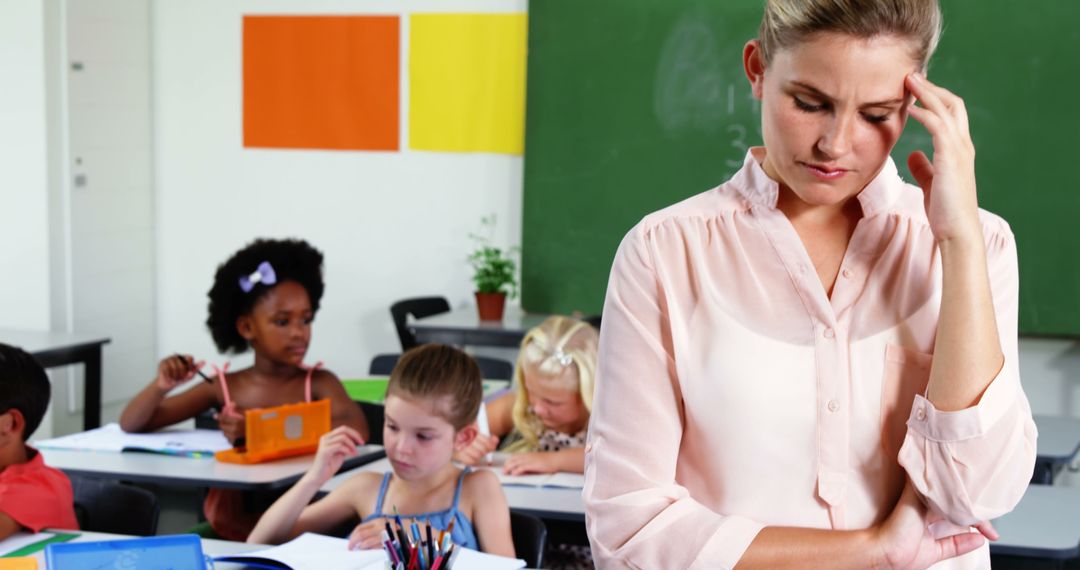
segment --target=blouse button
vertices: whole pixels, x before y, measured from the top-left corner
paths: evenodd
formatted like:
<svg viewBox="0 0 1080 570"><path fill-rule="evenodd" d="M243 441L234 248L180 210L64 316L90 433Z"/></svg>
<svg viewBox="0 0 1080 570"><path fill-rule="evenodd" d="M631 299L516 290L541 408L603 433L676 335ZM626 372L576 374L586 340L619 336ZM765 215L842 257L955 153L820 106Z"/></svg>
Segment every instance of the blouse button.
<svg viewBox="0 0 1080 570"><path fill-rule="evenodd" d="M851 278L853 276L853 272L849 269L844 269L842 272L843 277L847 278Z"/></svg>
<svg viewBox="0 0 1080 570"><path fill-rule="evenodd" d="M835 334L834 330L831 328L826 328L823 333L824 337L830 339L834 338Z"/></svg>
<svg viewBox="0 0 1080 570"><path fill-rule="evenodd" d="M807 266L804 264L800 264L798 267L798 272L801 274L805 274L807 271Z"/></svg>
<svg viewBox="0 0 1080 570"><path fill-rule="evenodd" d="M916 419L920 421L924 421L926 418L926 414L924 409L920 407L920 408L917 409L916 414Z"/></svg>
<svg viewBox="0 0 1080 570"><path fill-rule="evenodd" d="M830 400L827 405L828 408L830 412L835 412L839 410L839 403L835 400Z"/></svg>

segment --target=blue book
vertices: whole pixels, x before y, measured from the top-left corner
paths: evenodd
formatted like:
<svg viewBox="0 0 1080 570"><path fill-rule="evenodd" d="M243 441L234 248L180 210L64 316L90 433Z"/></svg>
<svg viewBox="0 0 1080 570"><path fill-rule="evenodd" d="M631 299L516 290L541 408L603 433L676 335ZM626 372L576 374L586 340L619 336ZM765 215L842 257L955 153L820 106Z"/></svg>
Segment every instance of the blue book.
<svg viewBox="0 0 1080 570"><path fill-rule="evenodd" d="M204 556L200 537L192 534L89 542L73 542L49 544L45 549L46 567L59 569L72 568L127 568L141 570L207 570L209 560Z"/></svg>

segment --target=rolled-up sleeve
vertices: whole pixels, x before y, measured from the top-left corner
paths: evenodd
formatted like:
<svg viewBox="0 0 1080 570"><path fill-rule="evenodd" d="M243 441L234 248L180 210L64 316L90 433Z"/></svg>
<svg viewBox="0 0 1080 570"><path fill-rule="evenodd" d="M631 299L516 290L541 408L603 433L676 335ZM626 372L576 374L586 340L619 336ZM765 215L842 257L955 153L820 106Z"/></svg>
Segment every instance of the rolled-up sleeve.
<svg viewBox="0 0 1080 570"><path fill-rule="evenodd" d="M1015 243L1010 232L1006 230L990 233L987 242L988 270L1004 359L1002 368L975 405L967 409L949 412L937 410L926 398L917 395L907 423L908 431L898 458L916 489L933 509L955 524L968 525L996 518L1010 511L1021 499L1032 475L1036 454L1036 432L1029 405L1020 383L1017 345L1018 275Z"/></svg>
<svg viewBox="0 0 1080 570"><path fill-rule="evenodd" d="M584 497L588 530L595 562L601 567L656 568L732 568L763 526L745 517L718 514L694 499L675 477L683 430L683 403L674 361L665 290L658 277L644 224L640 224L623 239L612 268L604 308L597 381L587 447Z"/></svg>

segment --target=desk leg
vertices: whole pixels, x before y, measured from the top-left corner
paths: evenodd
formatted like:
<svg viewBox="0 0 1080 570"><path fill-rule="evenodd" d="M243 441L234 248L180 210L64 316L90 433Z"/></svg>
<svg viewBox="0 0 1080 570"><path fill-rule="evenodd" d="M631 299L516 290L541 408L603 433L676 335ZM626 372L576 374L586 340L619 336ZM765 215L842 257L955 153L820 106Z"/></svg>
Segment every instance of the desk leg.
<svg viewBox="0 0 1080 570"><path fill-rule="evenodd" d="M85 380L84 391L84 431L99 427L101 422L102 374L102 347L98 345L93 347L87 348L84 359L84 376Z"/></svg>

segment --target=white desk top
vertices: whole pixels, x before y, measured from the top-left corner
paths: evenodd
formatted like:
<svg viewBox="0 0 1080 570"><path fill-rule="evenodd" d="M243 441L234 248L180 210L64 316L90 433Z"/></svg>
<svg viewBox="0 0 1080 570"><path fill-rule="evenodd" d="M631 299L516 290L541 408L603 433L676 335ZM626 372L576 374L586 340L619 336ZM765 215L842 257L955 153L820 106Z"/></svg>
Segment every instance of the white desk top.
<svg viewBox="0 0 1080 570"><path fill-rule="evenodd" d="M71 474L118 480L196 487L214 487L250 490L272 490L288 487L302 476L312 462L314 455L299 456L260 464L248 465L224 463L208 458L191 458L148 453L119 453L40 449L46 464ZM359 455L347 461L343 469L352 468L383 457L383 447L376 445L359 447Z"/></svg>
<svg viewBox="0 0 1080 570"><path fill-rule="evenodd" d="M504 315L502 321L480 321L476 307L472 306L454 309L449 312L409 321L408 326L417 329L495 330L504 330L510 332L518 332L522 334L539 324L550 315L544 314L528 314L519 307L507 305L504 311Z"/></svg>
<svg viewBox="0 0 1080 570"><path fill-rule="evenodd" d="M31 354L38 352L92 344L103 344L109 342L110 338L96 335L78 333L30 331L0 328L0 342L21 348Z"/></svg>
<svg viewBox="0 0 1080 570"><path fill-rule="evenodd" d="M584 521L584 508L581 489L568 488L504 485L503 490L511 509L535 515L542 518L580 521ZM341 485L344 481L361 472L387 473L390 469L390 461L384 458L350 470L341 472L321 487L320 492L328 493Z"/></svg>
<svg viewBox="0 0 1080 570"><path fill-rule="evenodd" d="M1045 415L1033 415L1038 431L1037 454L1040 459L1052 461L1056 463L1069 463L1080 449L1080 419L1076 418Z"/></svg>
<svg viewBox="0 0 1080 570"><path fill-rule="evenodd" d="M990 544L991 553L1055 559L1073 558L1080 554L1080 502L1080 488L1062 487L1046 485L1030 485L1018 506L1012 512L992 522L1002 538Z"/></svg>

